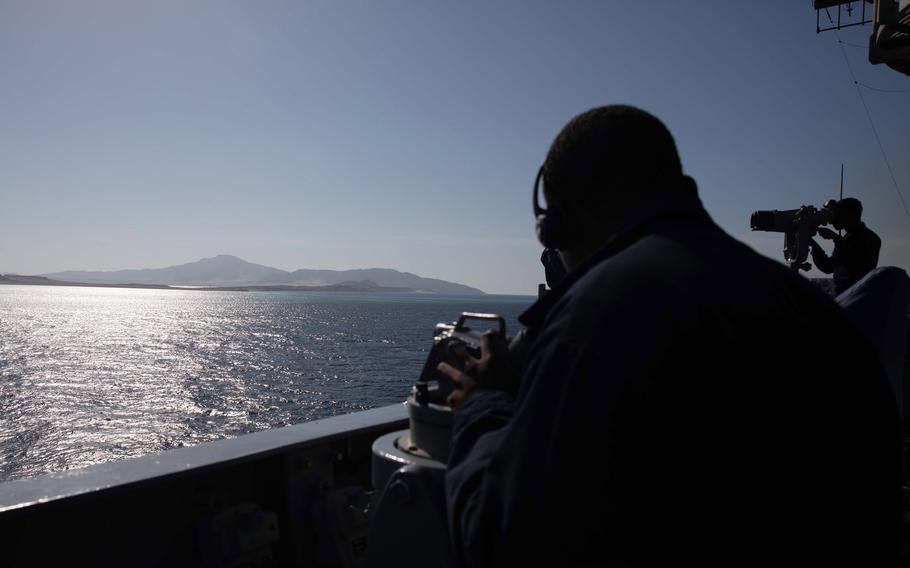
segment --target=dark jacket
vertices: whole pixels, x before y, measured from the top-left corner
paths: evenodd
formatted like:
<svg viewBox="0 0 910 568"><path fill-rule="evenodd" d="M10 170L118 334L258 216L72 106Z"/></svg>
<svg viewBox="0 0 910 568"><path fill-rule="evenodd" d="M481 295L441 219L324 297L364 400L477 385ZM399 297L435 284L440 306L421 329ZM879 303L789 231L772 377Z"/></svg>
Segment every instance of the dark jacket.
<svg viewBox="0 0 910 568"><path fill-rule="evenodd" d="M836 237L833 253L830 257L816 244L812 249L812 259L818 269L825 274L833 274L836 293L840 294L858 281L869 272L877 267L881 245L881 241L877 234L860 222L860 228L854 231L849 231L842 237Z"/></svg>
<svg viewBox="0 0 910 568"><path fill-rule="evenodd" d="M866 566L874 555L896 554L896 528L899 521L899 429L895 404L876 356L848 324L835 304L807 281L724 234L694 199L654 210L569 276L521 317L536 338L516 401L496 391L481 392L466 402L456 418L447 481L447 496L453 542L461 562L470 565L572 564L671 565L741 565L753 560L861 558Z"/></svg>

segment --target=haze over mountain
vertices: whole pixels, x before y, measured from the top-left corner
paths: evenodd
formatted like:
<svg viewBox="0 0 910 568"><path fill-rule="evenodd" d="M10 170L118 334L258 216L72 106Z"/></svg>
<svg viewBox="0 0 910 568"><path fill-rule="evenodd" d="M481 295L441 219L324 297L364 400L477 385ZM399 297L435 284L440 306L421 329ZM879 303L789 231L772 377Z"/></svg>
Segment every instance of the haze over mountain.
<svg viewBox="0 0 910 568"><path fill-rule="evenodd" d="M379 286L405 288L415 291L445 294L484 294L482 290L461 284L430 278L386 268L353 269L340 271L328 270L300 269L292 272L249 262L231 255L222 254L214 257L180 265L156 269L139 269L108 271L67 271L43 274L51 279L78 282L114 284L147 284L201 286L248 286L281 285L320 286L354 282L369 281Z"/></svg>

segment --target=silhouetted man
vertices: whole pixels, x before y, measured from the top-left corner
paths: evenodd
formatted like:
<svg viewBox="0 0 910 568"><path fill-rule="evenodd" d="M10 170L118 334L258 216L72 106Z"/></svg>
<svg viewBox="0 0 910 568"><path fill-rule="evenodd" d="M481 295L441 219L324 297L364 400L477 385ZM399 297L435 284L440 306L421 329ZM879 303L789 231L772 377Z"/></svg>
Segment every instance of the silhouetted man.
<svg viewBox="0 0 910 568"><path fill-rule="evenodd" d="M840 309L808 281L732 239L713 223L698 199L694 180L684 176L672 137L659 120L631 106L597 107L573 119L554 140L539 176L549 208L537 209L541 243L559 250L570 274L520 317L534 340L516 399L495 388L509 372L501 336L486 334L480 360L463 353L463 371L442 363L439 368L462 386L449 399L456 413L446 486L452 541L460 562L469 565L706 565L781 564L823 565L827 560L871 566L885 556L896 556L896 531L899 521L899 430L895 403L875 354L844 319Z"/></svg>
<svg viewBox="0 0 910 568"><path fill-rule="evenodd" d="M877 267L881 243L880 238L861 221L862 207L861 202L854 198L844 198L834 205L834 218L831 224L838 230L845 230L846 234L842 236L824 227L818 229L818 234L824 238L834 241L834 249L830 258L814 239L810 240L812 259L818 269L824 273L833 275L836 293L840 294L858 281L869 272Z"/></svg>

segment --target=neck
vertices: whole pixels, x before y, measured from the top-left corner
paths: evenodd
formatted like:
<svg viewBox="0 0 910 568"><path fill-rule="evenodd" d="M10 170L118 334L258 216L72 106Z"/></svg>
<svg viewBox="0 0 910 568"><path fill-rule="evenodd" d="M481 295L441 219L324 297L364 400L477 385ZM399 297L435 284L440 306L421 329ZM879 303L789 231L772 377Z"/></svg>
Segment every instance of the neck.
<svg viewBox="0 0 910 568"><path fill-rule="evenodd" d="M597 250L597 248L585 246L586 247L576 247L571 249L561 250L559 252L560 257L567 270L571 272L580 265Z"/></svg>
<svg viewBox="0 0 910 568"><path fill-rule="evenodd" d="M612 240L630 231L634 230L654 217L693 210L703 211L697 195L680 193L670 196L663 196L659 199L643 201L628 209L618 218L607 219L590 210L573 210L578 244L571 248L558 251L568 271L571 271L583 263L587 258L596 253Z"/></svg>
<svg viewBox="0 0 910 568"><path fill-rule="evenodd" d="M861 221L856 223L844 227L844 230L849 233L852 232L859 230L862 225Z"/></svg>

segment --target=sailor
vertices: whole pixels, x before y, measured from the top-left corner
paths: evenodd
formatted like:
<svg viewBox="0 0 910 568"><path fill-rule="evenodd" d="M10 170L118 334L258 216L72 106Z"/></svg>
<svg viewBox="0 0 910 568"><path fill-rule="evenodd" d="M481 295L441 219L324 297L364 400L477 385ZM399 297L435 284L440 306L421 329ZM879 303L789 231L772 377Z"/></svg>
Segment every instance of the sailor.
<svg viewBox="0 0 910 568"><path fill-rule="evenodd" d="M821 226L817 231L821 238L834 241L834 249L830 258L815 239L810 240L812 259L818 269L826 274L833 274L835 291L839 295L858 281L869 272L877 267L881 245L881 239L861 221L862 203L856 198L845 198L835 203L832 224L838 231L845 230L846 234L842 236L827 228Z"/></svg>
<svg viewBox="0 0 910 568"><path fill-rule="evenodd" d="M731 238L715 225L700 203L694 181L683 173L672 136L656 117L630 106L606 106L577 115L555 138L539 176L548 209L536 207L543 246L557 249L570 273L520 317L534 339L515 399L495 386L507 384L504 339L488 333L479 360L462 351L463 369L443 363L439 369L461 385L449 399L456 412L446 486L451 536L459 563L470 566L555 565L723 565L844 562L867 566L898 552L900 436L895 402L875 354L848 324L835 304L806 280Z"/></svg>

